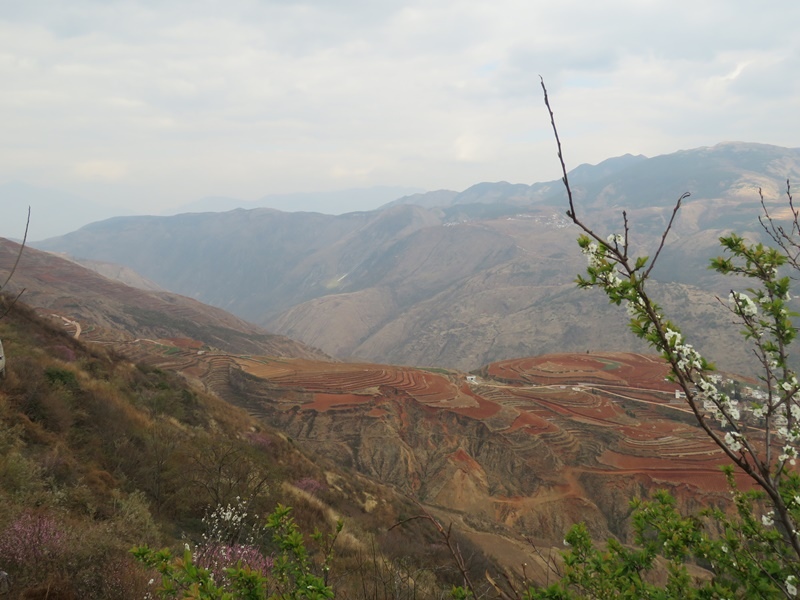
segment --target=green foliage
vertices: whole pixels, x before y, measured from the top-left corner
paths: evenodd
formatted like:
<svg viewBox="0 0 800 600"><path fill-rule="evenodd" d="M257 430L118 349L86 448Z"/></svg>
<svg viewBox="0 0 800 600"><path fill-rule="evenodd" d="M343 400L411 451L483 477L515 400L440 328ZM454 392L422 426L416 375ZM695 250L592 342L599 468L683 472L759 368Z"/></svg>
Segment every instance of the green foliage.
<svg viewBox="0 0 800 600"><path fill-rule="evenodd" d="M79 386L74 372L66 369L55 367L48 367L45 371L45 376L51 385L62 386L68 390L77 390Z"/></svg>
<svg viewBox="0 0 800 600"><path fill-rule="evenodd" d="M647 283L688 192L679 197L653 257L631 255L628 216L622 212L622 234L600 235L577 214L552 110L543 81L543 91L558 149L569 206L567 215L582 231L577 243L588 260L587 272L576 279L580 288L599 287L614 305L626 304L632 332L658 350L670 366L672 380L679 385L699 426L734 464L727 473L736 511L732 517L720 510L707 510L697 516L683 516L676 510L674 501L662 492L649 502L635 504L634 524L638 549L629 549L610 539L604 549L595 548L583 528L574 528L566 540L573 546L564 556L566 574L563 580L542 592L529 592L528 598L618 597L641 598L749 598L796 597L800 580L800 478L795 467L800 449L800 388L791 351L798 332L788 306L792 276L800 273L800 212L794 206L788 180L786 193L791 217L788 225L775 222L759 190L763 212L758 221L773 246L732 233L719 239L723 255L712 260L710 268L721 274L744 277L749 285L744 292L731 290L727 308L740 326L744 342L752 352L762 385L745 403L741 393L731 395L710 372L712 367L650 296ZM754 490L742 492L735 487L733 468L747 476ZM663 584L646 577L658 567L667 573ZM692 576L689 565L703 566L708 577Z"/></svg>
<svg viewBox="0 0 800 600"><path fill-rule="evenodd" d="M651 501L632 501L635 545L632 549L611 538L603 547L596 547L583 524L575 525L564 539L569 548L563 555L564 578L546 589L530 589L522 597L527 600L594 598L665 599L755 598L794 597L798 580L798 566L791 553L781 542L781 534L770 522L756 517L764 502L763 493L757 489L744 492L737 489L731 469L727 473L737 511L732 516L718 509L705 509L695 516L681 515L674 500L667 492L657 492Z"/></svg>
<svg viewBox="0 0 800 600"><path fill-rule="evenodd" d="M157 592L161 598L171 598L221 600L326 600L334 597L334 591L327 581L333 554L333 545L342 528L342 521L338 522L334 532L326 536L317 530L311 537L322 553L323 557L318 565L311 559L304 537L291 515L291 508L279 504L267 519L267 527L273 531L273 540L278 550L270 573L264 573L242 566L241 562L226 569L228 584L219 584L215 582L209 570L198 566L192 552L187 546L182 557L176 557L168 550L155 551L146 546L134 548L132 552L141 563L158 571L163 576Z"/></svg>
<svg viewBox="0 0 800 600"><path fill-rule="evenodd" d="M450 593L452 600L468 600L475 597L469 590L464 587L460 586L454 586Z"/></svg>

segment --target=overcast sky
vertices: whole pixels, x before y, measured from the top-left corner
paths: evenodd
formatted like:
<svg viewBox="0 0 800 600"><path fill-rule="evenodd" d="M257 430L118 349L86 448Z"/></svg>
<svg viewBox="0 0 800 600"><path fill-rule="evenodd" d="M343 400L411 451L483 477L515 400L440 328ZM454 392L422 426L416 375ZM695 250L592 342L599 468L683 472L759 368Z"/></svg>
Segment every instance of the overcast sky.
<svg viewBox="0 0 800 600"><path fill-rule="evenodd" d="M257 0L130 0L0 0L0 183L23 182L67 192L131 213L158 212L213 194L253 200L267 194L390 185L461 190L482 180L526 183L557 178L559 173L538 79L541 73L550 90L570 167L626 153L655 155L734 139L800 147L800 1L672 0L567 1L503 0L313 0L305 2Z"/></svg>

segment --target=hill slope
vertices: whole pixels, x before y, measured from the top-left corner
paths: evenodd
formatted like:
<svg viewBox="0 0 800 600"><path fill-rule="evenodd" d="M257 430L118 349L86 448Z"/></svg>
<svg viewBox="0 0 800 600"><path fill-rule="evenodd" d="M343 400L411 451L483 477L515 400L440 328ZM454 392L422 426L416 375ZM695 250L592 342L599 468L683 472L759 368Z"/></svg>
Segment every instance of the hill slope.
<svg viewBox="0 0 800 600"><path fill-rule="evenodd" d="M344 364L321 360L302 346L291 346L295 356L261 356L245 349L260 343L267 349L287 350L255 335L237 319L169 294L148 294L107 281L69 261L33 250L24 260L15 283L30 285L30 298L59 319L47 323L20 304L0 326L9 359L9 378L0 384L0 442L12 451L0 454L0 536L35 504L48 518L66 514L77 532L92 531L90 548L121 559L123 546L147 534L157 541L169 530L199 536L196 524L205 510L240 497L252 498L262 515L275 500L292 504L304 525L330 527L335 516L347 516L349 537L340 549L343 595L351 598L368 576L380 582L414 569L417 598L433 597L447 585L447 556L431 531L420 526L400 533L386 529L423 508L454 527L478 574L501 567L519 575L521 561L531 566L528 575L541 582L549 575L541 558L524 540L534 540L539 550L558 546L570 523L585 520L595 536L628 536L626 500L658 487L673 490L684 508L725 503L727 495L719 466L724 460L674 398L674 386L664 381L665 365L658 358L624 353L561 354L489 364L473 382L460 372L431 371L367 363ZM19 565L18 573L29 586L60 586L83 597L111 598L101 571L88 589L75 574L48 581ZM146 577L126 570L124 589L143 597ZM76 562L73 553L58 554L57 575ZM143 340L143 333L185 335L188 326L193 336ZM129 316L131 304L147 306L147 320ZM8 242L2 255L6 265L15 247ZM87 565L106 564L89 551ZM229 343L229 350L207 343L208 339ZM116 351L140 362L137 367L116 355ZM20 464L33 476L20 479ZM362 542L372 536L375 551ZM421 504L412 506L404 492ZM374 563L363 563L371 551Z"/></svg>
<svg viewBox="0 0 800 600"><path fill-rule="evenodd" d="M28 247L24 251L8 292L24 289L24 301L46 315L56 319L76 336L96 342L153 343L157 340L183 338L194 340L200 346L208 346L232 352L252 352L271 355L325 358L321 352L282 336L271 334L224 311L173 293L141 290L106 278L72 261ZM16 243L0 239L0 272L9 272L16 258L19 247Z"/></svg>

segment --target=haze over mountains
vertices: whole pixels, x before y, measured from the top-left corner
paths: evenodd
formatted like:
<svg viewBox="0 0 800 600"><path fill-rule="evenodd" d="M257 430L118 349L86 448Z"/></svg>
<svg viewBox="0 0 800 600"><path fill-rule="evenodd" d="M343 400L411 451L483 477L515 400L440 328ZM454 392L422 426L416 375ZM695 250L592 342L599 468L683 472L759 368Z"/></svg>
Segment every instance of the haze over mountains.
<svg viewBox="0 0 800 600"><path fill-rule="evenodd" d="M258 209L164 217L119 217L96 223L36 246L82 258L123 264L165 288L219 307L342 358L358 357L374 361L473 369L490 361L554 351L583 351L602 348L641 349L624 330L625 317L599 297L574 289L573 279L585 266L574 242L577 232L566 222L564 194L560 181L532 184L480 183L460 193L443 191L407 196L374 211L331 215ZM732 285L708 273L707 258L715 254L719 234L730 227L756 236L759 186L768 202L780 202L786 179L800 177L800 150L745 143L727 143L651 158L627 155L573 170L570 176L580 208L602 235L621 230L621 210L626 208L632 225L634 252L651 252L678 196L691 191L671 235L656 279L679 283L662 287L666 311L680 315L693 331L714 331L697 344L728 369L741 369L748 363L746 353L733 350L736 333L714 296Z"/></svg>
<svg viewBox="0 0 800 600"><path fill-rule="evenodd" d="M28 234L28 240L36 241L68 233L92 222L126 214L120 207L94 202L78 195L18 182L0 183L0 206L4 206L4 217L0 225L0 236L12 239L21 239L24 232L28 207L31 207L32 217ZM256 200L247 200L222 196L208 196L186 204L178 208L161 211L163 215L197 212L218 212L241 208L248 209L266 207L287 211L318 212L333 214L362 210L371 210L399 197L421 191L417 188L394 186L373 186L375 187L316 192L266 195Z"/></svg>

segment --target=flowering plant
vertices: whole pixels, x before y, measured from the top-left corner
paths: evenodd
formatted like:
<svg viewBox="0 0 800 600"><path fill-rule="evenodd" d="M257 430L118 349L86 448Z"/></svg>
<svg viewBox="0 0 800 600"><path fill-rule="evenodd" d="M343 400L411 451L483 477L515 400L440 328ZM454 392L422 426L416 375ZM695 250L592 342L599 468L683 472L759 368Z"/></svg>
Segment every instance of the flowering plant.
<svg viewBox="0 0 800 600"><path fill-rule="evenodd" d="M577 242L588 261L587 272L576 279L581 288L599 287L614 305L626 305L631 331L659 351L670 367L672 379L679 385L699 426L733 463L727 472L736 510L735 517L711 509L696 517L682 517L667 494L659 494L650 502L634 503L634 528L642 548L634 552L610 540L608 553L595 550L583 529L575 529L566 537L573 547L566 554L567 578L547 591L529 591L526 598L572 598L575 587L596 597L630 597L796 597L800 575L800 477L794 467L800 445L800 385L791 358L791 349L799 328L792 322L790 272L800 273L800 211L795 209L788 181L787 196L792 218L788 227L775 222L761 195L762 216L758 219L774 246L751 242L734 233L720 238L723 255L711 261L711 268L722 274L744 277L750 286L744 291L731 290L726 307L742 327L742 334L751 347L760 372L761 390L755 390L746 401L731 397L722 387L712 365L690 344L677 324L666 317L646 286L687 193L679 197L653 257L631 255L628 215L622 212L622 232L601 236L577 214L554 118L543 81L545 101L555 136L569 205L567 216L582 230ZM652 567L657 553L671 562L666 588L648 587L641 575ZM709 565L712 579L702 582L688 576L685 561L691 558ZM734 484L733 469L746 473L754 485L752 490L742 492ZM723 532L718 537L708 535L709 527Z"/></svg>
<svg viewBox="0 0 800 600"><path fill-rule="evenodd" d="M334 544L343 526L340 520L333 533L326 536L316 531L310 538L321 546L323 558L319 566L311 560L304 538L291 514L291 508L279 504L267 518L266 527L272 531L272 538L279 551L273 559L262 559L270 561L267 568L262 561L249 562L243 557L227 556L229 562L214 564L211 569L200 564L204 559L193 552L187 544L180 558L167 549L156 551L146 546L133 548L131 552L137 560L161 573L161 583L156 592L160 598L186 598L216 600L324 600L335 597L328 580ZM217 510L233 515L238 512L231 506ZM215 573L220 571L225 575L222 581Z"/></svg>
<svg viewBox="0 0 800 600"><path fill-rule="evenodd" d="M266 576L274 564L272 558L263 554L261 547L268 531L257 514L252 514L246 501L237 496L234 504L220 505L202 519L206 529L194 551L194 559L198 566L209 570L214 580L220 583L229 583L227 570L230 566L239 564Z"/></svg>

